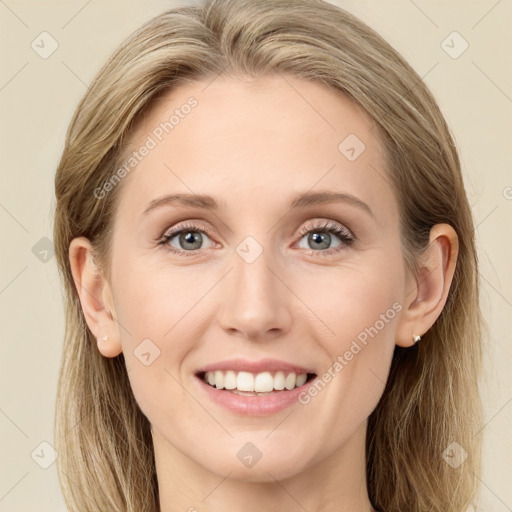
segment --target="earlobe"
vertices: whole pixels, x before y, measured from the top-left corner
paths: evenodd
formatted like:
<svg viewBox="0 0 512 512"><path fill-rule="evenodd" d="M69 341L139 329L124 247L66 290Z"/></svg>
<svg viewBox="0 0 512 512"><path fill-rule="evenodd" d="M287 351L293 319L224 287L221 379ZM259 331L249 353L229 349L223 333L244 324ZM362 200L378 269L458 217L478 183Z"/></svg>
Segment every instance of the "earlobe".
<svg viewBox="0 0 512 512"><path fill-rule="evenodd" d="M446 303L455 270L458 253L458 238L454 229L449 224L437 224L431 228L429 244L421 258L420 265L421 269L420 274L415 280L415 284L406 297L406 307L400 320L396 335L396 344L403 347L408 347L420 340L414 341L415 336L423 337L424 333L430 329L440 315Z"/></svg>
<svg viewBox="0 0 512 512"><path fill-rule="evenodd" d="M115 357L122 351L117 324L114 320L115 311L111 299L110 286L95 263L93 257L92 245L86 237L78 237L71 241L69 249L69 259L75 285L79 296L82 309L86 323L97 341L98 350L106 357Z"/></svg>

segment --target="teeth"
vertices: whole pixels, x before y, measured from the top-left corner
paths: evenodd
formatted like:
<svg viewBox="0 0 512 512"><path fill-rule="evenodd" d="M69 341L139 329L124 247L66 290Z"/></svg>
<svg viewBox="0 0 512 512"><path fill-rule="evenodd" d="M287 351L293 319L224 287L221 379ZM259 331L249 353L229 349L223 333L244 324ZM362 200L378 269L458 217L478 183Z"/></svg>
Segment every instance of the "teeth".
<svg viewBox="0 0 512 512"><path fill-rule="evenodd" d="M285 386L285 377L283 371L279 371L275 374L274 379L274 389L277 390L283 390Z"/></svg>
<svg viewBox="0 0 512 512"><path fill-rule="evenodd" d="M236 384L236 388L240 391L255 392L255 380L252 374L247 372L239 372L237 376ZM260 391L265 391L263 390L257 390Z"/></svg>
<svg viewBox="0 0 512 512"><path fill-rule="evenodd" d="M223 385L225 389L231 390L236 388L237 384L237 380L235 372L231 371L229 371L225 373Z"/></svg>
<svg viewBox="0 0 512 512"><path fill-rule="evenodd" d="M298 374L296 380L296 385L297 387L301 386L306 382L307 378L307 374Z"/></svg>
<svg viewBox="0 0 512 512"><path fill-rule="evenodd" d="M257 393L267 394L275 390L280 391L285 389L290 390L303 385L307 379L307 373L298 374L291 372L286 375L282 371L278 371L273 375L269 372L263 372L258 374L242 371L238 372L230 371L217 371L211 372L206 372L204 376L204 381L218 389L227 389L241 395Z"/></svg>
<svg viewBox="0 0 512 512"><path fill-rule="evenodd" d="M216 386L219 390L224 388L224 376L223 372L219 371L214 371L216 372L207 372L208 377L208 381L212 386ZM213 379L213 382L210 382L211 379Z"/></svg>
<svg viewBox="0 0 512 512"><path fill-rule="evenodd" d="M273 391L274 387L274 379L272 375L268 372L257 374L255 378L253 378L254 386L254 391L259 392L269 392ZM239 385L237 389L240 389ZM242 372L238 375L240 376ZM252 374L250 374L252 378Z"/></svg>

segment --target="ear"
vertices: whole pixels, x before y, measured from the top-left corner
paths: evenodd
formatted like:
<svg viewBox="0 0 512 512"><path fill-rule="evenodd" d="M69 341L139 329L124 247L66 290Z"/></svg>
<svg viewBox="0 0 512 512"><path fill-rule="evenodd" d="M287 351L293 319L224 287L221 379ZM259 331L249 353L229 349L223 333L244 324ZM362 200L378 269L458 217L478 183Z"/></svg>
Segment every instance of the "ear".
<svg viewBox="0 0 512 512"><path fill-rule="evenodd" d="M92 245L86 237L78 237L71 241L69 249L69 259L74 281L80 300L86 322L97 341L98 350L106 357L114 357L120 354L122 350L117 322L114 320L117 316L114 306L110 285L105 278L93 259ZM108 340L104 340L104 336L108 336Z"/></svg>
<svg viewBox="0 0 512 512"><path fill-rule="evenodd" d="M457 234L449 224L436 224L430 231L429 245L422 255L420 264L421 270L418 278L410 277L406 290L405 307L398 326L396 336L396 344L403 347L413 345L413 335L423 335L435 322L441 313L445 305L455 270L459 247Z"/></svg>

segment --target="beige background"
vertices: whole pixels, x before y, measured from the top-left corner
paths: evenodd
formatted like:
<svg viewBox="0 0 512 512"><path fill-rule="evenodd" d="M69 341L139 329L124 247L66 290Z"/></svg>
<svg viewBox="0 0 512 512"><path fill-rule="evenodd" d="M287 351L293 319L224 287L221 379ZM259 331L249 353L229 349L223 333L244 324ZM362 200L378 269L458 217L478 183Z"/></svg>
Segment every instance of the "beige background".
<svg viewBox="0 0 512 512"><path fill-rule="evenodd" d="M53 185L54 172L63 146L64 134L75 107L98 68L121 40L146 20L174 3L170 1L32 1L8 0L0 1L0 30L2 65L0 70L1 150L0 226L2 239L0 282L1 345L0 398L0 511L65 511L53 463L45 470L38 463L51 462L51 448L40 443L53 443L53 420L56 386L64 324L57 269L50 251L43 262L34 253L44 259L45 237L52 239ZM512 75L510 66L512 5L511 0L445 1L422 0L370 1L340 0L336 3L357 15L383 35L424 78L438 100L460 148L466 184L475 219L481 265L482 303L490 329L490 338L486 343L486 381L481 383L486 415L483 482L480 504L484 511L499 512L512 511L512 371L511 329L512 307L511 239L512 235L512 178L511 165ZM455 60L444 51L442 41L455 30L470 44L467 50ZM58 42L58 50L44 60L30 46L44 30ZM452 52L462 49L463 40L452 38Z"/></svg>

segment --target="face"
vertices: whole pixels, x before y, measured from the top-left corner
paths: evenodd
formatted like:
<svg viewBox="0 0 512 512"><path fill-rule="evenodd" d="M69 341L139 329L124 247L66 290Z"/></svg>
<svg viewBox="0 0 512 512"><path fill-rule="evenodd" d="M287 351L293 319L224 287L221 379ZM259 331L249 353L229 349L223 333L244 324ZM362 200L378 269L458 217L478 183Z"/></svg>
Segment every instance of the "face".
<svg viewBox="0 0 512 512"><path fill-rule="evenodd" d="M130 149L139 152L139 163L124 180L115 217L110 283L122 347L134 395L151 424L157 452L177 452L199 466L222 476L261 481L292 476L341 451L374 410L385 386L408 284L400 244L398 203L386 174L385 155L376 126L351 101L321 84L294 77L265 76L254 80L225 77L182 85L163 98L139 121ZM208 367L229 383L228 371L231 367L241 388L245 385L246 370L259 385L282 386L278 370L293 389L256 396L247 396L206 384L197 373ZM175 194L211 196L208 201L159 201L162 197ZM292 369L317 376L303 383L286 378ZM259 453L262 458L252 467L242 462Z"/></svg>

